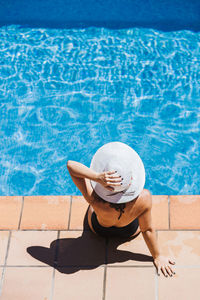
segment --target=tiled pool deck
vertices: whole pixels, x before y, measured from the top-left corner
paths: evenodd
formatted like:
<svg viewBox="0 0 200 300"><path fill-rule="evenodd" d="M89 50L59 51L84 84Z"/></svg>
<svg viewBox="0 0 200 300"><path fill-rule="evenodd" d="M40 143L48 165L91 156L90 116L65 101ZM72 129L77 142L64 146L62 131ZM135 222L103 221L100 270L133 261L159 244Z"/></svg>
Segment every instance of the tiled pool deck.
<svg viewBox="0 0 200 300"><path fill-rule="evenodd" d="M176 299L187 300L200 300L200 196L166 196L158 195L153 197L152 219L156 230L160 247L163 253L176 258L176 274L173 278L158 277L147 248L141 234L131 241L121 241L113 239L106 240L91 233L83 221L88 205L82 196L26 196L0 197L0 255L1 293L0 299L5 300L15 299L26 300L122 300L147 300L172 300Z"/></svg>

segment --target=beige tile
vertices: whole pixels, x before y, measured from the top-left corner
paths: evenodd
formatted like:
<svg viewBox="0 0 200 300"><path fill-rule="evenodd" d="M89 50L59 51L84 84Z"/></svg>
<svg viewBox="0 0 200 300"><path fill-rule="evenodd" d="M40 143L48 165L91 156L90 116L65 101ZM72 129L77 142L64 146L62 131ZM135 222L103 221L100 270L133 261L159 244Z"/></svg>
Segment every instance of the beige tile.
<svg viewBox="0 0 200 300"><path fill-rule="evenodd" d="M185 196L170 196L170 225L171 229L200 229L200 195L189 195Z"/></svg>
<svg viewBox="0 0 200 300"><path fill-rule="evenodd" d="M96 236L92 233L88 231L84 232L76 231L61 231L59 240L58 263L59 266L78 266L82 267L93 266L97 266L101 265L105 263L105 258L106 248L105 239L101 237Z"/></svg>
<svg viewBox="0 0 200 300"><path fill-rule="evenodd" d="M74 230L78 229L82 230L83 229L83 225L84 219L87 209L89 205L86 201L83 196L73 196L72 199L71 217L70 220L70 229Z"/></svg>
<svg viewBox="0 0 200 300"><path fill-rule="evenodd" d="M123 240L115 238L109 239L108 248L108 264L124 266L135 265L152 265L151 256L151 255L148 249L141 233L136 238L131 241L128 241L124 242Z"/></svg>
<svg viewBox="0 0 200 300"><path fill-rule="evenodd" d="M66 268L62 268L62 273L56 270L55 277L54 291L54 295L53 300L92 300L102 300L103 286L104 267L100 267L92 270L83 270L75 272L73 269L73 273L70 274L70 269Z"/></svg>
<svg viewBox="0 0 200 300"><path fill-rule="evenodd" d="M18 227L20 215L22 204L22 196L0 196L0 229L18 229Z"/></svg>
<svg viewBox="0 0 200 300"><path fill-rule="evenodd" d="M20 229L43 229L43 230L47 229L51 230L56 229L60 230L69 228L68 227L69 210L70 204L70 196L25 196L24 199L24 205L21 223Z"/></svg>
<svg viewBox="0 0 200 300"><path fill-rule="evenodd" d="M153 195L152 198L153 205L152 206L152 222L154 226L155 229L167 229L169 228L168 219L168 196L164 195Z"/></svg>
<svg viewBox="0 0 200 300"><path fill-rule="evenodd" d="M3 267L0 267L0 283L2 278ZM0 298L1 300L1 296Z"/></svg>
<svg viewBox="0 0 200 300"><path fill-rule="evenodd" d="M164 255L168 255L173 258L175 259L177 265L181 264L182 265L196 265L200 266L200 231L159 231L158 234L158 242L160 246L161 251Z"/></svg>
<svg viewBox="0 0 200 300"><path fill-rule="evenodd" d="M128 300L139 299L144 300L148 300L155 299L155 273L154 268L139 268L129 267L125 268L109 267L107 269L107 276L106 289L105 300L121 300L123 299Z"/></svg>
<svg viewBox="0 0 200 300"><path fill-rule="evenodd" d="M175 300L179 299L184 300L199 300L200 298L200 288L199 284L200 274L200 268L177 268L176 271L176 275L173 276L175 277L169 278L171 277L165 278L164 276L160 276L158 280L158 286L159 300Z"/></svg>
<svg viewBox="0 0 200 300"><path fill-rule="evenodd" d="M55 253L55 247L57 236L57 231L50 232L52 231L13 231L11 236L11 240L8 254L7 265L48 265L53 265L53 261Z"/></svg>
<svg viewBox="0 0 200 300"><path fill-rule="evenodd" d="M3 265L5 261L6 254L8 242L9 236L9 231L0 231L0 265Z"/></svg>
<svg viewBox="0 0 200 300"><path fill-rule="evenodd" d="M50 300L51 289L53 269L49 267L45 268L39 267L33 268L35 267L21 267L23 268L15 267L7 268L6 267L1 298L3 300L11 300L15 299L26 300Z"/></svg>

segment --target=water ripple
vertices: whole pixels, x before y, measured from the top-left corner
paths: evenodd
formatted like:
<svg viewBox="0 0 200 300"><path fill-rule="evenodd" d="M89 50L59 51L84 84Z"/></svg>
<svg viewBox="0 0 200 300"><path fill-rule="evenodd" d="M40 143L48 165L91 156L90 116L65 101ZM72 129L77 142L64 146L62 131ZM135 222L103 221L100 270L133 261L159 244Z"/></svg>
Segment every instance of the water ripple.
<svg viewBox="0 0 200 300"><path fill-rule="evenodd" d="M121 141L133 147L140 155L144 162L147 176L146 185L154 194L200 194L198 175L200 171L199 161L200 113L200 34L188 31L162 32L150 29L138 28L114 30L93 27L82 29L31 29L13 25L0 28L0 134L1 151L0 164L0 195L81 194L70 179L66 166L67 159L77 160L89 166L92 157L96 150L105 143L112 141Z"/></svg>

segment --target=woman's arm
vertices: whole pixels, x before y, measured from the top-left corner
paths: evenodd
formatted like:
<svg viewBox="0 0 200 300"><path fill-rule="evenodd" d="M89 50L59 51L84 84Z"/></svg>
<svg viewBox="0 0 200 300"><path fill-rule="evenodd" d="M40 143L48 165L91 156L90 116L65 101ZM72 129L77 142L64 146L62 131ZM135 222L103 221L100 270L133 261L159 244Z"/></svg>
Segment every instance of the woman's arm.
<svg viewBox="0 0 200 300"><path fill-rule="evenodd" d="M91 185L90 181L86 176L88 175L84 173L86 172L87 174L87 170L88 168L80 163L73 161L68 161L67 163L67 167L72 180L77 187L80 191L84 197L86 201L90 204L93 202L93 189ZM83 172L81 171L82 169L83 171Z"/></svg>
<svg viewBox="0 0 200 300"><path fill-rule="evenodd" d="M168 275L171 276L175 273L171 267L170 264L175 264L175 262L171 259L164 256L160 253L156 237L155 230L152 228L142 232L143 236L144 239L151 253L154 260L154 264L158 272L158 275L160 275L160 271L167 277Z"/></svg>
<svg viewBox="0 0 200 300"><path fill-rule="evenodd" d="M70 173L70 175L79 178L86 178L95 181L99 183L108 189L108 190L113 191L114 188L111 186L117 186L121 185L121 181L122 179L120 176L116 175L114 175L115 171L110 171L98 173L94 171L86 166L78 162L69 160L67 163L67 167Z"/></svg>
<svg viewBox="0 0 200 300"><path fill-rule="evenodd" d="M170 264L175 264L175 262L167 257L161 255L159 247L157 242L156 233L152 225L151 216L152 201L150 191L149 194L147 192L146 199L144 199L144 207L145 207L144 211L140 217L139 215L139 223L142 234L148 248L154 260L154 264L157 269L158 273L159 276L160 274L160 270L166 277L169 275L171 276L176 273L171 268Z"/></svg>
<svg viewBox="0 0 200 300"><path fill-rule="evenodd" d="M86 200L87 202L91 204L93 200L93 189L91 185L90 180L96 181L103 185L104 186L109 190L113 190L113 187L110 187L109 184L116 185L121 184L117 182L121 181L121 177L119 180L119 176L114 176L110 174L114 172L109 172L98 173L94 171L82 164L78 162L69 160L67 163L67 167L72 179L74 183L78 188Z"/></svg>
<svg viewBox="0 0 200 300"><path fill-rule="evenodd" d="M98 180L99 176L98 176L99 174L86 166L78 162L74 161L68 160L67 165L67 167L71 174L76 177L81 178L87 178L91 180L96 181Z"/></svg>

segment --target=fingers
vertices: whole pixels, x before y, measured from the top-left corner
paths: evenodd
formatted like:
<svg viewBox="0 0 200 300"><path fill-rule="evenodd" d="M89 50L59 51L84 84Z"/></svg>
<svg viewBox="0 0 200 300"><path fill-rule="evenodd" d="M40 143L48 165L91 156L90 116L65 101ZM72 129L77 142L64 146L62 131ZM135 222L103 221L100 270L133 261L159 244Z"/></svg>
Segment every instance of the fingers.
<svg viewBox="0 0 200 300"><path fill-rule="evenodd" d="M110 182L108 180L107 185L118 186L122 185L120 184L122 183L118 183Z"/></svg>
<svg viewBox="0 0 200 300"><path fill-rule="evenodd" d="M170 276L174 275L175 273L171 267L169 265L168 268L170 271Z"/></svg>
<svg viewBox="0 0 200 300"><path fill-rule="evenodd" d="M160 268L157 268L157 273L159 277L160 275Z"/></svg>
<svg viewBox="0 0 200 300"><path fill-rule="evenodd" d="M106 172L105 173L105 177L112 178L121 178L121 175L114 174L117 172L115 171L108 171Z"/></svg>
<svg viewBox="0 0 200 300"><path fill-rule="evenodd" d="M122 185L122 182L120 182L124 179L122 177L118 175L115 175L113 174L117 172L115 171L108 171L104 173L104 178L106 186L105 186L108 190L112 191L115 189L111 186L118 186Z"/></svg>
<svg viewBox="0 0 200 300"><path fill-rule="evenodd" d="M122 178L118 177L114 177L116 178L106 178L107 182L115 182L113 183L117 182L121 182L122 180Z"/></svg>
<svg viewBox="0 0 200 300"><path fill-rule="evenodd" d="M169 263L174 265L175 263L175 261L171 259L169 259Z"/></svg>
<svg viewBox="0 0 200 300"><path fill-rule="evenodd" d="M115 190L114 189L113 187L106 186L107 189L111 191Z"/></svg>
<svg viewBox="0 0 200 300"><path fill-rule="evenodd" d="M162 265L161 270L165 277L168 277L167 271L166 270L164 266L163 267Z"/></svg>
<svg viewBox="0 0 200 300"><path fill-rule="evenodd" d="M116 176L112 175L105 174L105 177L106 181L111 183L111 182L115 183L116 182L121 182L122 179L123 181L123 178L121 176L117 175Z"/></svg>
<svg viewBox="0 0 200 300"><path fill-rule="evenodd" d="M113 174L117 172L113 170L111 171L107 171L106 174Z"/></svg>
<svg viewBox="0 0 200 300"><path fill-rule="evenodd" d="M108 185L116 186L120 186L122 183L120 182L124 179L120 177L122 176L111 176L113 177L109 176L105 176L106 181Z"/></svg>
<svg viewBox="0 0 200 300"><path fill-rule="evenodd" d="M166 266L165 268L169 276L172 276L173 275L172 270L169 266Z"/></svg>
<svg viewBox="0 0 200 300"><path fill-rule="evenodd" d="M175 273L171 268L170 266L163 266L160 268L165 277L168 277L169 274L170 277L174 275Z"/></svg>
<svg viewBox="0 0 200 300"><path fill-rule="evenodd" d="M154 260L154 264L156 267L158 276L159 276L161 271L165 277L169 277L168 276L172 277L175 273L173 270L172 266L169 265L171 264L175 265L175 261L172 259L170 259L166 257L161 256L159 257L158 258Z"/></svg>

